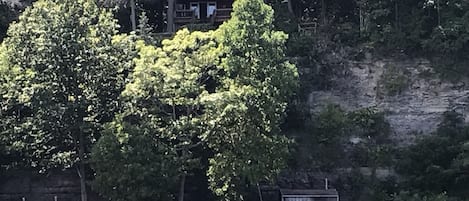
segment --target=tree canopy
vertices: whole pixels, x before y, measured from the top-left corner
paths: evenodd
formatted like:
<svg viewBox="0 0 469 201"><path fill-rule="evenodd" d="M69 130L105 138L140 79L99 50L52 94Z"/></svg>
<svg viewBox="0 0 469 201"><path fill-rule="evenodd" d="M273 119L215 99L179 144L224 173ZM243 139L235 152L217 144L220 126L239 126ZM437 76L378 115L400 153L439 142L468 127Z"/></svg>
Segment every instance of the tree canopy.
<svg viewBox="0 0 469 201"><path fill-rule="evenodd" d="M36 2L26 9L12 7L0 0L0 99L0 168L27 167L44 173L51 169L76 169L81 181L82 201L86 201L86 188L89 183L104 198L117 201L184 200L190 193L194 180L203 180L203 185L196 187L221 200L250 200L249 194L262 183L274 180L277 174L286 168L286 161L293 145L306 153L308 161L295 168L316 169L328 173L349 168L356 174L348 175L351 198L363 200L447 200L467 198L469 148L468 127L461 115L448 112L434 135L418 140L402 152L394 153L391 124L387 122L387 113L370 108L347 111L331 105L316 115L306 107L290 108L301 114L288 129L306 130L304 136L294 136L308 148L296 144L284 135L282 124L289 101L309 105L309 100L291 100L299 85L297 65L304 69L301 84L305 93L299 99L306 99L312 87L327 91L339 73L348 76L346 63L360 60L370 52L417 54L438 63L448 62L443 68L458 76L467 73L465 62L469 48L469 3L464 0L267 0L234 0L232 18L221 24L191 24L162 41L154 32L165 29L165 1L95 0L27 0L18 2ZM385 65L377 90L381 97L381 89L387 90L389 96L399 96L402 90L408 90L413 73ZM380 170L395 167L404 180L383 182L379 178ZM366 178L361 172L363 167L371 172ZM136 13L140 13L140 22L136 22ZM214 29L202 32L192 29ZM133 12L128 13L128 4Z"/></svg>
<svg viewBox="0 0 469 201"><path fill-rule="evenodd" d="M243 200L244 185L253 185L260 181L270 179L283 168L288 151L289 140L279 135L279 125L283 118L288 98L295 90L297 76L296 67L287 61L284 54L286 35L273 30L273 10L260 0L252 1L240 0L235 3L233 17L217 31L191 33L187 30L178 31L173 39L163 41L162 47L158 48L140 43L136 67L122 95L124 102L124 110L109 128L109 135L101 138L94 152L97 175L97 188L103 188L106 195L118 200L145 200L152 196L161 197L177 190L179 200L184 194L185 176L201 166L208 165L208 174L210 187L215 194L227 200ZM143 168L158 178L122 179L109 173L110 165L131 172L142 170L135 167ZM179 179L179 189L171 185L156 189L146 189L144 184L154 181L173 181L176 175ZM200 164L200 149L210 152L209 164ZM148 158L128 158L129 153L148 153ZM137 192L147 192L137 195L119 190L125 186ZM142 137L153 143L146 146L136 144ZM151 162L143 162L154 157L167 159ZM158 168L150 168L155 165L173 170L168 172Z"/></svg>
<svg viewBox="0 0 469 201"><path fill-rule="evenodd" d="M72 168L79 162L83 190L85 183L85 165L91 145L99 138L102 124L112 120L118 108L118 97L124 86L125 75L130 66L126 56L125 40L116 36L118 27L111 12L98 8L93 0L40 0L24 11L16 22L10 26L7 37L2 44L0 67L1 77L1 110L2 128L0 137L8 149L21 155L21 161L28 166L44 171L50 168Z"/></svg>

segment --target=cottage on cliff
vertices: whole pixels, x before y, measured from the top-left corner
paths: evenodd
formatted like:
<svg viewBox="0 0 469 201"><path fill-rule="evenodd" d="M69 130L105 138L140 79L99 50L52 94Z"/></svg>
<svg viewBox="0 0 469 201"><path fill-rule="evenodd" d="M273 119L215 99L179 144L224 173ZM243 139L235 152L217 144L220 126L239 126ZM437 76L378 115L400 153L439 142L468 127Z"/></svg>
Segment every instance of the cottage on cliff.
<svg viewBox="0 0 469 201"><path fill-rule="evenodd" d="M232 11L232 5L235 0L212 0L208 1L204 0L168 0L167 19L168 24L167 27L167 32L172 32L176 31L179 27L190 24L203 24L218 25L229 19Z"/></svg>

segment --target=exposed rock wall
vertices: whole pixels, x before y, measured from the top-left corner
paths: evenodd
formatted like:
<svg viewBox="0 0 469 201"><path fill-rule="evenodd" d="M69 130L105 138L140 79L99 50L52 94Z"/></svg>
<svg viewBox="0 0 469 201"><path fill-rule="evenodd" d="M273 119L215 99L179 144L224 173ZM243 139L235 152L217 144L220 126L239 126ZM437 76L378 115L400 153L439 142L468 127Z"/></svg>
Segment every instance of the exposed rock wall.
<svg viewBox="0 0 469 201"><path fill-rule="evenodd" d="M348 61L346 66L341 74L333 77L332 83L328 89L324 90L310 90L306 101L309 108L309 112L316 113L327 104L337 104L346 110L350 111L368 107L374 107L381 111L383 111L393 130L392 138L401 145L405 145L412 142L418 133L428 134L435 130L440 122L445 111L452 110L462 113L465 117L469 115L467 106L469 95L469 88L464 81L453 83L440 79L438 75L434 72L430 62L424 59L380 59L378 60L366 59L363 61ZM405 87L400 93L393 95L386 94L383 90L387 90L382 86L383 80L383 74L392 67L400 69L404 72L408 78L408 82ZM311 69L301 69L303 76L310 76Z"/></svg>

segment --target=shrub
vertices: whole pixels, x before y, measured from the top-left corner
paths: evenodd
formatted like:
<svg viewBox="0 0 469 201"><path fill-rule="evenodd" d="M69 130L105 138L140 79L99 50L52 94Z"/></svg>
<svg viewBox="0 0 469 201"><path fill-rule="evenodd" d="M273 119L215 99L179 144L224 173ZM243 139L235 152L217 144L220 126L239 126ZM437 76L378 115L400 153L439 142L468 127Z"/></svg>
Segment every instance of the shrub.
<svg viewBox="0 0 469 201"><path fill-rule="evenodd" d="M401 94L401 93L407 89L410 83L410 79L407 72L406 71L395 66L390 65L386 65L383 73L379 82L380 87L385 93L385 95L392 96Z"/></svg>

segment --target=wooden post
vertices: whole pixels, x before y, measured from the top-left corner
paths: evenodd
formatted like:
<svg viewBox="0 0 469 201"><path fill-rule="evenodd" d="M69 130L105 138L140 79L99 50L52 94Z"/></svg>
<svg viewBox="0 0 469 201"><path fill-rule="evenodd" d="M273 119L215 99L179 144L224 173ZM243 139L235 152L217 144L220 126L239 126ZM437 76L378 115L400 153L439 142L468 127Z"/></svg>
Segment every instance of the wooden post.
<svg viewBox="0 0 469 201"><path fill-rule="evenodd" d="M400 30L399 15L399 7L398 0L395 0L395 16L396 26L397 30Z"/></svg>
<svg viewBox="0 0 469 201"><path fill-rule="evenodd" d="M179 188L179 192L178 201L184 201L185 189L186 175L184 172L181 176L180 186Z"/></svg>
<svg viewBox="0 0 469 201"><path fill-rule="evenodd" d="M260 188L260 186L258 182L257 184L257 188L259 196L260 201L265 201L263 199L262 192Z"/></svg>
<svg viewBox="0 0 469 201"><path fill-rule="evenodd" d="M438 22L438 27L442 26L441 25L441 20L440 5L440 0L436 0L437 4L437 8Z"/></svg>
<svg viewBox="0 0 469 201"><path fill-rule="evenodd" d="M321 16L323 24L324 25L328 24L327 23L327 7L326 2L325 0L321 0Z"/></svg>
<svg viewBox="0 0 469 201"><path fill-rule="evenodd" d="M288 5L288 9L292 16L295 16L295 14L292 4L292 0L287 0Z"/></svg>
<svg viewBox="0 0 469 201"><path fill-rule="evenodd" d="M175 31L174 23L174 19L175 9L174 10L175 4L175 0L168 0L167 18L167 32L169 32L171 33Z"/></svg>
<svg viewBox="0 0 469 201"><path fill-rule="evenodd" d="M136 31L136 4L135 0L130 0L131 16L130 15L131 21L132 31Z"/></svg>
<svg viewBox="0 0 469 201"><path fill-rule="evenodd" d="M79 134L79 158L79 165L78 172L80 181L81 195L81 201L87 201L86 178L85 165L85 159L84 154L85 156L84 149L85 149L84 142L84 135L81 131Z"/></svg>

